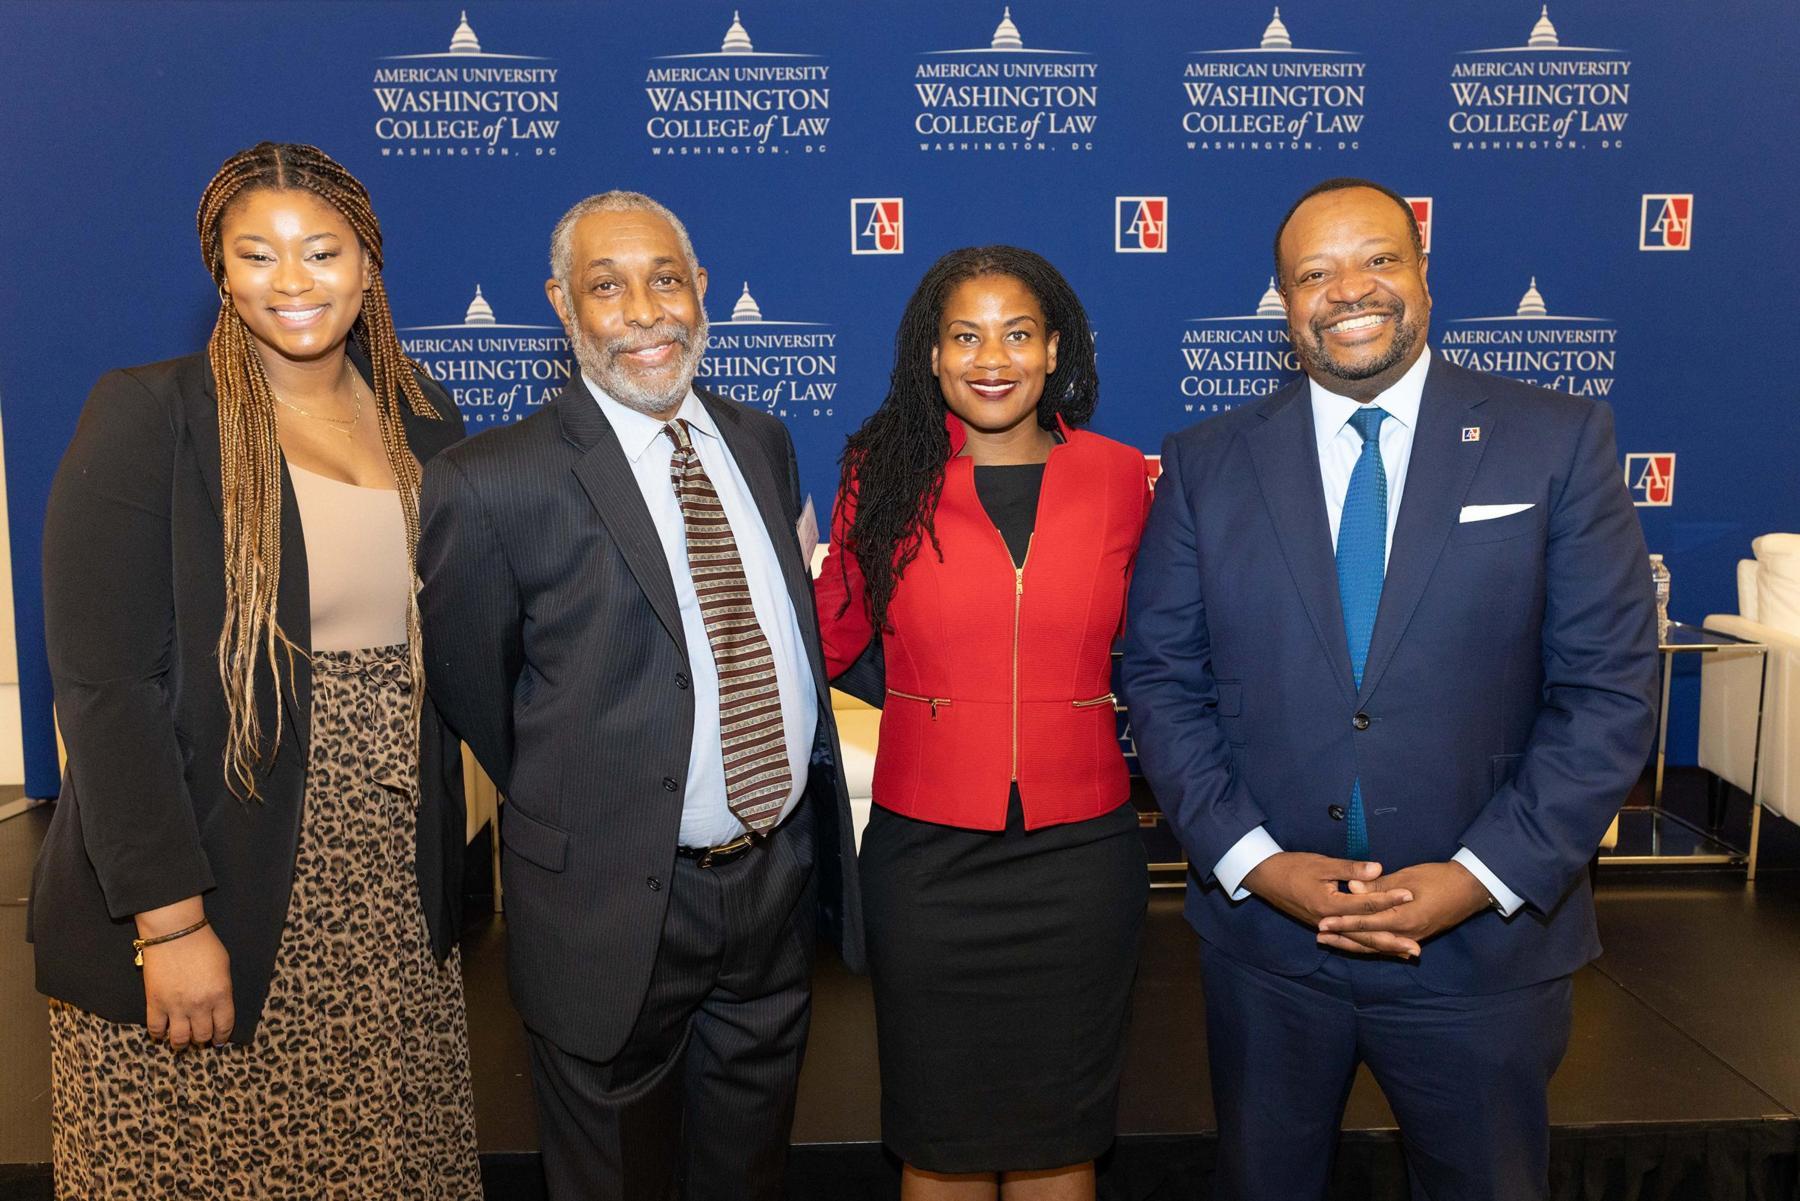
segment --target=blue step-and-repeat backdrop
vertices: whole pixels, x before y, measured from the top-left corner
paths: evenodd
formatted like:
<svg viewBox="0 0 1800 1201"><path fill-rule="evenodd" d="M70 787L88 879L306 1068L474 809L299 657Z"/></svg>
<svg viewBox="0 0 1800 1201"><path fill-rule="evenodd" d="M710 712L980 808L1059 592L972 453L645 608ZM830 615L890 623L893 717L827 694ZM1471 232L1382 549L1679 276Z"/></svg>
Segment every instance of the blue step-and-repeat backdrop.
<svg viewBox="0 0 1800 1201"><path fill-rule="evenodd" d="M0 371L30 794L54 794L56 769L38 573L44 497L87 390L103 370L201 349L217 307L192 231L197 194L225 155L263 138L318 143L370 185L386 233L389 288L406 347L457 395L473 431L525 416L570 377L568 345L542 292L550 227L574 199L615 186L649 191L685 217L711 281L705 384L786 420L823 517L843 441L883 396L898 313L928 263L954 246L1005 240L1042 251L1075 283L1096 325L1104 389L1095 428L1154 453L1165 433L1265 395L1297 370L1270 287L1272 227L1298 192L1328 175L1370 175L1413 199L1433 251L1433 344L1458 363L1609 401L1650 547L1669 557L1677 617L1735 609L1733 565L1757 533L1800 526L1800 389L1795 385L1800 117L1793 90L1800 12L1790 1L1396 0L1372 8L1316 0L1076 3L1071 0L701 0L658 6L489 0L367 3L9 3L0 14L0 235L7 251L0 301Z"/></svg>

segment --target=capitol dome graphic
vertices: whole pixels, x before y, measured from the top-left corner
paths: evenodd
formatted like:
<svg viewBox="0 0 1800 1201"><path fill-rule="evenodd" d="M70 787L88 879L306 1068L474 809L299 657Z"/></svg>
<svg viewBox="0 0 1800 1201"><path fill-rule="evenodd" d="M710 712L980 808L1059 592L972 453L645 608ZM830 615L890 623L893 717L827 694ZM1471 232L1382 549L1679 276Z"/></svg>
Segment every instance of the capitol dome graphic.
<svg viewBox="0 0 1800 1201"><path fill-rule="evenodd" d="M1004 6L1002 16L988 43L971 47L926 51L927 55L980 55L996 53L1037 55L1088 56L1088 52L1045 48L1041 46L1026 46L1021 32L1011 16L1010 5Z"/></svg>
<svg viewBox="0 0 1800 1201"><path fill-rule="evenodd" d="M773 58L808 59L819 57L813 54L762 50L757 50L741 18L741 10L734 9L731 22L726 31L718 50L699 52L658 55L653 57L658 61L728 58L762 59Z"/></svg>
<svg viewBox="0 0 1800 1201"><path fill-rule="evenodd" d="M1548 15L1548 5L1540 6L1540 16L1531 30L1526 43L1522 45L1496 47L1460 52L1467 54L1498 54L1536 52L1559 52L1565 54L1582 54L1593 53L1612 54L1625 52L1615 48L1566 44L1562 42L1560 33Z"/></svg>
<svg viewBox="0 0 1800 1201"><path fill-rule="evenodd" d="M496 325L496 317L491 307L482 294L481 288L478 283L475 294L466 311L464 325Z"/></svg>
<svg viewBox="0 0 1800 1201"><path fill-rule="evenodd" d="M1287 313L1274 277L1270 276L1266 287L1252 311L1239 312L1213 316L1187 318L1188 322L1194 324L1265 321L1286 321ZM1280 335L1285 338L1285 332Z"/></svg>
<svg viewBox="0 0 1800 1201"><path fill-rule="evenodd" d="M449 52L453 54L481 54L481 46L467 19L466 9L460 15L459 24L453 35L449 47Z"/></svg>
<svg viewBox="0 0 1800 1201"><path fill-rule="evenodd" d="M485 335L510 330L561 330L561 325L521 323L503 323L498 321L496 313L484 295L482 287L476 284L473 298L468 304L461 319L455 322L405 326L399 327L402 333L432 331L479 330Z"/></svg>
<svg viewBox="0 0 1800 1201"><path fill-rule="evenodd" d="M1264 50L1290 50L1294 47L1288 30L1280 17L1279 6L1274 9L1273 17L1263 33L1260 48Z"/></svg>
<svg viewBox="0 0 1800 1201"><path fill-rule="evenodd" d="M742 293L731 314L731 322L760 323L763 319L761 309L751 294L746 281L743 285Z"/></svg>
<svg viewBox="0 0 1800 1201"><path fill-rule="evenodd" d="M815 328L830 324L820 322L771 319L765 316L761 305L752 293L746 280L742 285L741 291L727 319L712 322L712 328L719 331L738 326Z"/></svg>
<svg viewBox="0 0 1800 1201"><path fill-rule="evenodd" d="M1548 17L1547 4L1542 9L1540 18L1532 30L1527 44L1530 49L1558 49L1560 44L1557 30Z"/></svg>
<svg viewBox="0 0 1800 1201"><path fill-rule="evenodd" d="M1527 289L1518 304L1516 317L1548 317L1547 305L1536 285L1535 276L1533 276Z"/></svg>
<svg viewBox="0 0 1800 1201"><path fill-rule="evenodd" d="M1279 6L1273 6L1271 16L1257 44L1249 46L1214 47L1189 51L1193 54L1214 55L1257 55L1262 54L1346 56L1357 52L1299 46L1295 44L1290 30L1283 20Z"/></svg>
<svg viewBox="0 0 1800 1201"><path fill-rule="evenodd" d="M1001 51L1018 51L1024 49L1022 37L1019 30L1010 17L1010 9L1008 5L1003 12L1003 17L992 36L991 49Z"/></svg>
<svg viewBox="0 0 1800 1201"><path fill-rule="evenodd" d="M1256 317L1264 317L1285 318L1286 312L1282 300L1271 276L1268 287L1258 303L1255 313Z"/></svg>
<svg viewBox="0 0 1800 1201"><path fill-rule="evenodd" d="M1518 322L1591 323L1607 324L1612 320L1607 317L1551 312L1534 275L1529 278L1529 284L1512 312L1481 316L1454 318L1451 324L1512 323Z"/></svg>
<svg viewBox="0 0 1800 1201"><path fill-rule="evenodd" d="M543 61L545 56L498 52L484 49L469 21L466 10L460 10L458 23L450 40L447 50L419 53L394 54L381 56L381 61L418 60L455 60L466 59Z"/></svg>
<svg viewBox="0 0 1800 1201"><path fill-rule="evenodd" d="M733 19L721 46L721 54L750 54L754 52L751 40L741 21L738 10L734 10Z"/></svg>

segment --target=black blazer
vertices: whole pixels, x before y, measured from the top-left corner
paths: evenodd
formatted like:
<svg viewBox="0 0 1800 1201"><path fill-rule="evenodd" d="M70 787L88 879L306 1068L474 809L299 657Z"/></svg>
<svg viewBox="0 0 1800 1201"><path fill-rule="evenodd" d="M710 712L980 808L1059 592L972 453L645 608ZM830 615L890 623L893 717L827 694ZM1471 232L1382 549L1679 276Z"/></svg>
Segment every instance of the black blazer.
<svg viewBox="0 0 1800 1201"><path fill-rule="evenodd" d="M592 394L578 380L526 421L475 436L431 462L424 476L420 557L428 682L439 707L507 796L501 819L511 985L516 1005L528 1027L578 1056L607 1061L623 1046L646 992L665 916L694 720L685 644L671 571L628 462ZM853 833L809 577L795 534L800 498L793 446L784 424L769 415L702 392L772 538L807 648L819 702L819 722L808 780L821 920L851 968L861 970L863 949Z"/></svg>
<svg viewBox="0 0 1800 1201"><path fill-rule="evenodd" d="M296 656L293 693L282 696L282 742L259 778L261 801L240 801L226 786L222 765L227 720L215 653L224 617L219 430L210 360L203 354L107 374L94 387L52 486L43 538L46 634L58 716L69 756L61 794L37 863L28 918L38 990L120 1023L146 1020L141 976L132 964L133 914L197 894L230 956L236 1018L232 1041L249 1042L265 999L287 909L300 827L310 708L311 667ZM428 704L424 719L417 857L421 899L436 954L446 956L459 930L464 823L460 748ZM310 643L310 603L304 537L290 478L283 463L281 520L282 561L276 614L283 630L301 648ZM462 418L438 384L419 376L443 421L404 415L408 444L423 463L462 436ZM276 688L266 663L259 660L256 696L265 737L276 726Z"/></svg>

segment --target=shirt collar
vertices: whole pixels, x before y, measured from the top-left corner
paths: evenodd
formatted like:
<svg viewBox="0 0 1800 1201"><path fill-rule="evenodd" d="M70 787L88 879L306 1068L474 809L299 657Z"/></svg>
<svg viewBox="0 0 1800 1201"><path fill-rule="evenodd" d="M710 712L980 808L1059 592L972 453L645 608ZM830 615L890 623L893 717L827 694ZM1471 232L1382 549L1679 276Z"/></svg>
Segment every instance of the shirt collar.
<svg viewBox="0 0 1800 1201"><path fill-rule="evenodd" d="M611 426L627 458L635 463L661 437L665 422L617 401L583 371L582 379ZM720 434L711 414L690 387L675 416L688 422L690 430L717 440Z"/></svg>
<svg viewBox="0 0 1800 1201"><path fill-rule="evenodd" d="M1433 357L1427 349L1403 376L1371 402L1385 410L1389 416L1410 429L1416 429L1425 381ZM1308 383L1315 424L1322 440L1335 437L1348 422L1351 416L1363 406L1355 400L1331 391L1309 376Z"/></svg>

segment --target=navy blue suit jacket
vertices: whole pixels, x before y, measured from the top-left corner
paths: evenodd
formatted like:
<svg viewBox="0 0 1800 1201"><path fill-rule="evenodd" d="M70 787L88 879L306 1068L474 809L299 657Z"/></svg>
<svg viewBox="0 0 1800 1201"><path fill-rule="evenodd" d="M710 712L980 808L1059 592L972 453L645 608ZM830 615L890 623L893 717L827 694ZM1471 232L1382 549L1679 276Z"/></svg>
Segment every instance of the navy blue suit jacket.
<svg viewBox="0 0 1800 1201"><path fill-rule="evenodd" d="M1132 584L1123 663L1124 688L1143 770L1193 865L1186 913L1203 938L1236 957L1289 976L1314 971L1324 954L1311 930L1256 897L1234 904L1209 874L1221 856L1260 823L1285 850L1343 856L1346 826L1330 815L1361 777L1373 857L1388 870L1449 858L1466 845L1527 904L1509 919L1487 910L1426 943L1418 968L1422 984L1448 994L1499 992L1567 974L1600 953L1586 866L1651 747L1657 673L1654 606L1643 538L1618 467L1610 409L1603 405L1432 360L1361 689L1350 667L1306 380L1169 437ZM1494 520L1459 522L1463 505L1531 503L1530 509Z"/></svg>

